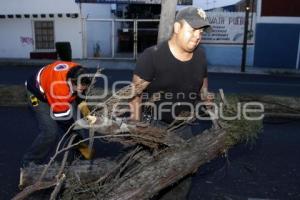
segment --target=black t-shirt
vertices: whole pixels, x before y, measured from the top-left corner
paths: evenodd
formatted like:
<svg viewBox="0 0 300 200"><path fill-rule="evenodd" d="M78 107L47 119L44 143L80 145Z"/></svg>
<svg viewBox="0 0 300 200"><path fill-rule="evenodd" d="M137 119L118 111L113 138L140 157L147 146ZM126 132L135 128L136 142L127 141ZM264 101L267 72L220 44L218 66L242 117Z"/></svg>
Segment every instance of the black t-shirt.
<svg viewBox="0 0 300 200"><path fill-rule="evenodd" d="M137 65L134 74L147 81L151 82L145 91L150 97L153 93L162 91L161 100L156 103L158 105L164 102L171 102L172 104L180 102L185 102L194 103L199 97L199 93L203 83L203 79L207 76L207 65L204 51L198 47L194 50L193 57L188 61L181 61L175 58L171 52L167 41L155 46L148 48L142 53L137 61ZM170 113L163 112L162 120L170 123L173 119ZM178 114L182 111L189 110L184 106L176 106L175 113ZM163 107L167 108L168 106Z"/></svg>

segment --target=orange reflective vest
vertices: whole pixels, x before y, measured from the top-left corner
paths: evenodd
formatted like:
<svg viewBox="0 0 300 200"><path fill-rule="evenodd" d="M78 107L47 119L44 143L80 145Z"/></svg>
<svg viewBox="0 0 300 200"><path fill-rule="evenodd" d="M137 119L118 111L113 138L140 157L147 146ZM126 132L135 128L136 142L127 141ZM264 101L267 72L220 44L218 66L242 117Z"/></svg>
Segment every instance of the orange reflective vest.
<svg viewBox="0 0 300 200"><path fill-rule="evenodd" d="M65 117L70 115L72 110L71 104L76 97L73 92L71 83L67 79L67 75L70 69L74 67L80 65L73 62L68 62L58 61L41 68L36 77L36 84L41 94L43 94L51 108L52 114L56 117Z"/></svg>

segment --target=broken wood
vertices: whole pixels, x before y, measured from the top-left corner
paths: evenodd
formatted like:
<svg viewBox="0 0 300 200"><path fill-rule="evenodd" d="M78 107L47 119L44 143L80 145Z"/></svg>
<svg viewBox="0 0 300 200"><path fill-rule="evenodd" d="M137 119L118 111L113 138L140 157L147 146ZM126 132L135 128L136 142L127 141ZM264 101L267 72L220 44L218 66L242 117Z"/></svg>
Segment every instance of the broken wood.
<svg viewBox="0 0 300 200"><path fill-rule="evenodd" d="M33 166L25 170L25 175L23 181L26 188L13 198L18 199L24 199L39 190L56 186L52 193L53 199L62 189L63 192L59 199L105 199L109 200L126 199L138 200L151 198L163 189L179 181L188 175L193 173L202 165L223 153L227 152L229 148L238 143L255 139L262 126L261 118L249 121L241 117L235 118L240 102L247 102L252 101L263 102L264 107L268 110L294 114L299 114L298 104L294 107L284 104L285 99L274 102L263 99L246 97L230 96L226 97L222 91L215 100L217 106L225 103L224 110L225 116L233 116L232 121L221 118L213 120L214 127L186 141L179 137L171 131L179 124L184 125L188 120L174 124L174 126L163 129L150 126L140 126L136 123L130 123L126 121L118 121L114 114L114 106L120 102L130 100L130 93L134 96L140 93L142 87L129 85L99 104L95 105L91 113L98 117L96 125L88 128L92 128L91 138L84 139L74 144L71 141L67 147L63 142L69 131L64 136L57 146L55 155L46 166ZM137 146L134 150L129 151L120 161L110 161L106 159L97 159L90 163L76 162L80 165L53 164L57 155L68 151L80 143L93 140L100 139L110 142L118 142L126 146ZM216 114L214 108L207 110L207 115L215 118ZM75 122L72 128L76 128L84 119ZM106 106L106 111L102 108L103 102ZM262 113L251 113L255 116ZM59 175L66 174L65 178ZM63 188L61 182L65 182Z"/></svg>
<svg viewBox="0 0 300 200"><path fill-rule="evenodd" d="M175 183L191 173L195 172L198 167L226 151L226 132L223 130L209 130L197 136L188 142L178 147L167 150L160 153L154 157L149 157L149 160L145 163L140 163L133 168L139 169L136 173L132 173L132 168L116 179L112 179L110 184L106 183L99 188L96 188L91 185L87 185L83 188L91 188L86 193L81 192L76 194L72 199L84 199L95 198L90 194L97 194L96 198L113 200L122 199L122 200L133 199L139 200L151 198L160 191L172 184ZM63 199L69 199L69 194L74 194L74 191L68 189L64 192Z"/></svg>
<svg viewBox="0 0 300 200"><path fill-rule="evenodd" d="M19 200L26 199L28 196L37 191L50 188L56 185L56 180L53 180L51 181L37 182L32 185L29 186L25 188L22 192L18 193L15 197L12 198L12 200Z"/></svg>
<svg viewBox="0 0 300 200"><path fill-rule="evenodd" d="M241 102L259 102L263 104L264 106L264 113L266 117L290 118L299 119L300 117L300 98L298 97L287 97L283 96L265 95L242 95L238 97Z"/></svg>
<svg viewBox="0 0 300 200"><path fill-rule="evenodd" d="M193 173L201 165L214 158L225 151L226 147L226 132L223 130L209 130L197 136L192 140L179 146L158 153L154 156L144 155L136 160L136 164L122 173L122 175L110 177L110 181L103 184L100 190L94 185L95 178L90 182L85 181L76 187L72 186L71 176L66 182L70 182L65 187L64 195L61 199L68 199L68 194L76 195L71 198L76 199L86 199L95 198L93 194L98 194L95 196L99 199L148 199L164 188L178 181L187 175ZM99 162L99 163L83 174L75 171L73 171L84 168L82 164L68 170L68 174L77 173L81 178L78 180L84 180L84 177L102 177L104 173L100 173L94 170L104 167L105 162ZM136 171L135 176L129 176L135 169ZM37 173L37 169L29 171ZM56 181L52 186L55 186Z"/></svg>
<svg viewBox="0 0 300 200"><path fill-rule="evenodd" d="M227 151L231 146L243 140L247 140L257 133L260 127L260 123L254 122L249 123L244 120L228 122L220 120L218 122L219 129L213 128L204 132L188 141L183 140L177 136L165 129L159 129L151 126L142 128L131 124L124 123L121 125L110 118L111 122L109 125L93 129L99 132L104 136L94 136L109 141L117 141L123 144L138 145L138 150L131 151L126 155L122 161L117 164L113 164L108 168L102 165L109 165L109 160L96 164L98 159L94 160L91 166L87 167L86 173L79 173L77 169L82 169L83 165L82 163L78 166L66 166L64 173L66 176L63 195L59 198L64 199L89 199L93 198L104 199L149 199L161 190L178 181L186 176L195 172L197 168L222 153ZM42 165L27 171L27 175L24 179L29 188L35 187L37 183L33 177L39 177L41 173L46 174L37 182L53 181L54 185L52 187L57 184L56 174L61 172L61 167L58 163L57 166L52 165L46 170ZM229 113L234 113L237 109L229 105L226 108ZM57 150L62 153L70 149L58 146ZM39 188L36 187L35 190L31 189L31 193L24 193L28 196ZM99 115L100 119L104 119L102 115ZM118 102L118 100L113 100L113 102Z"/></svg>

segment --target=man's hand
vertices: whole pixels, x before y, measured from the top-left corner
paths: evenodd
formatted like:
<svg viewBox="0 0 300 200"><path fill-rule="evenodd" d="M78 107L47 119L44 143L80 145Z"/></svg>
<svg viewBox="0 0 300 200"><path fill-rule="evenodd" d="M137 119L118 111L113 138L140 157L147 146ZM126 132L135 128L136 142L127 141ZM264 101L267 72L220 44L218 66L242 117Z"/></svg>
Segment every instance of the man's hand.
<svg viewBox="0 0 300 200"><path fill-rule="evenodd" d="M205 104L207 109L211 109L212 107L211 103L213 102L215 98L215 94L210 92L208 92L207 88L206 90L202 90L201 93L201 99L204 103Z"/></svg>
<svg viewBox="0 0 300 200"><path fill-rule="evenodd" d="M133 94L135 95L132 100L131 100L129 104L130 106L131 111L132 111L131 115L131 119L134 120L138 120L139 122L140 118L141 110L140 105L142 100L140 95L143 91L143 90L151 83L145 80L144 80L137 75L135 75L134 73L132 82L133 86Z"/></svg>
<svg viewBox="0 0 300 200"><path fill-rule="evenodd" d="M208 92L207 88L202 88L200 92L201 100L205 102L211 102L213 101L215 97L214 93Z"/></svg>
<svg viewBox="0 0 300 200"><path fill-rule="evenodd" d="M206 102L210 102L214 101L215 97L215 94L210 92L208 92L205 99L203 100Z"/></svg>

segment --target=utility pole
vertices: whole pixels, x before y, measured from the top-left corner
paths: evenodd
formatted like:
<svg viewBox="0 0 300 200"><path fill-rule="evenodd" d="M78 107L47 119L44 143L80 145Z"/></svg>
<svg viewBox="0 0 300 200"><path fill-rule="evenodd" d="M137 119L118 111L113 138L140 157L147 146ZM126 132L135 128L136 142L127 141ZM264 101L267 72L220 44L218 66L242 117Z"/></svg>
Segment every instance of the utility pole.
<svg viewBox="0 0 300 200"><path fill-rule="evenodd" d="M241 71L241 72L245 72L246 59L247 55L247 47L248 31L249 18L250 6L250 0L246 0L245 15L244 32L243 42L242 53Z"/></svg>
<svg viewBox="0 0 300 200"><path fill-rule="evenodd" d="M161 42L169 39L171 35L173 29L173 25L175 20L175 16L176 10L177 0L161 0L161 11L159 27L158 35L157 44L161 43Z"/></svg>

